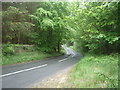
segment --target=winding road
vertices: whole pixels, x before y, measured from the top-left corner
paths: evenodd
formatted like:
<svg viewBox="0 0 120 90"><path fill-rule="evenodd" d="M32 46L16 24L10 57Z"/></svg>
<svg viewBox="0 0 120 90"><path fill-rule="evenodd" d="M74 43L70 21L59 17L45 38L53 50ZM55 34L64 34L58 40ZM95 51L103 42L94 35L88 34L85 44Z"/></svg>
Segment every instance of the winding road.
<svg viewBox="0 0 120 90"><path fill-rule="evenodd" d="M45 79L54 74L71 66L72 66L77 63L80 59L81 57L82 59L82 55L75 51L69 48L65 45L61 46L65 49L66 53L66 55L64 55L57 57L51 58L44 60L36 61L25 63L13 65L7 66L3 66L2 69L2 75L0 75L0 78L2 78L2 88L26 88L30 87L34 84Z"/></svg>

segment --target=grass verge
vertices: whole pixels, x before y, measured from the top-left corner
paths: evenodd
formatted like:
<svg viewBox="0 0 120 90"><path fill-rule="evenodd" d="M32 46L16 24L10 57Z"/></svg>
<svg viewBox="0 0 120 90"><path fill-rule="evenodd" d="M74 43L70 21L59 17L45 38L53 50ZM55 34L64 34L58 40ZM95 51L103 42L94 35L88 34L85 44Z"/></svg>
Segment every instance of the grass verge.
<svg viewBox="0 0 120 90"><path fill-rule="evenodd" d="M91 54L87 55L72 69L72 70L69 76L69 79L67 81L67 86L66 83L64 87L71 88L117 88L118 86L118 54L104 55L95 56L97 55L89 55Z"/></svg>
<svg viewBox="0 0 120 90"><path fill-rule="evenodd" d="M14 64L26 62L36 60L41 60L48 57L57 56L61 55L63 53L59 53L49 54L40 52L32 51L34 52L30 52L16 53L15 55L11 55L3 56L2 59L2 65Z"/></svg>

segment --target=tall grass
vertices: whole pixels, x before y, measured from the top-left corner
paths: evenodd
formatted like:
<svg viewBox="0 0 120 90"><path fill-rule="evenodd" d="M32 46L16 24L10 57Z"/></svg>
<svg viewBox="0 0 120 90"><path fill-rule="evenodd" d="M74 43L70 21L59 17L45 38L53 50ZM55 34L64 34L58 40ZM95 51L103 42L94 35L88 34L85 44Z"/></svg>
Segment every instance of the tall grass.
<svg viewBox="0 0 120 90"><path fill-rule="evenodd" d="M29 52L17 53L14 55L10 55L4 56L3 54L2 61L2 65L13 64L26 62L36 60L41 60L45 58L53 56L57 56L61 55L61 53L57 53L51 54L45 53L34 51L33 52Z"/></svg>
<svg viewBox="0 0 120 90"><path fill-rule="evenodd" d="M118 86L118 54L104 55L96 56L98 55L89 55L91 54L87 55L75 66L70 74L70 76L67 82L69 82L67 83L69 84L64 87L75 88L117 88Z"/></svg>

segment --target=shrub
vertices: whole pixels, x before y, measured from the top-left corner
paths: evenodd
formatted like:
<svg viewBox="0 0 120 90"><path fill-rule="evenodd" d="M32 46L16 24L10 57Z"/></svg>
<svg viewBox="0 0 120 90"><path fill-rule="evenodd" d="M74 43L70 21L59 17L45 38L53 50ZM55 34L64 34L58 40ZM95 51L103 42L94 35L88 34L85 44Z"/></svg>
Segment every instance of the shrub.
<svg viewBox="0 0 120 90"><path fill-rule="evenodd" d="M3 55L11 55L15 54L14 46L10 44L5 44L1 47L4 47L2 49Z"/></svg>

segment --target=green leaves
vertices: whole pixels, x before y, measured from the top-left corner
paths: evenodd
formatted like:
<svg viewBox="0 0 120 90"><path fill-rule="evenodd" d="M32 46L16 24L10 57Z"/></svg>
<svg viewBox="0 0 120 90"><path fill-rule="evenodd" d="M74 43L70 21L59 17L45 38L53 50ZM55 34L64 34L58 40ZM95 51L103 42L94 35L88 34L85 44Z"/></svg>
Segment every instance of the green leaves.
<svg viewBox="0 0 120 90"><path fill-rule="evenodd" d="M41 28L45 30L47 30L49 28L54 28L54 23L51 19L47 18L45 18L41 23Z"/></svg>
<svg viewBox="0 0 120 90"><path fill-rule="evenodd" d="M68 2L40 2L38 6L37 7L37 3L32 9L27 7L28 8L21 7L20 9L12 6L7 9L5 10L7 11L3 11L2 18L3 16L3 29L4 33L8 32L5 37L4 35L3 37L9 39L8 41L16 40L17 38L19 43L20 42L20 38L28 38L28 31L31 35L29 38L33 38L32 40L38 47L43 48L42 50L46 52L54 52L59 51L60 47L60 45L64 43L69 40L75 41L78 47L79 48L83 48L83 51L94 51L98 52L101 51L101 53L103 48L106 53L107 51L112 52L112 50L116 51L114 47L115 47L120 43L119 40L119 34L119 23L117 10L117 3L109 2L90 2L82 4L83 3L77 2L70 3ZM31 30L32 27L34 27L34 31L33 29ZM29 6L30 8L30 2L28 6ZM31 5L35 5L33 4L31 4ZM31 15L28 14L32 13L31 14Z"/></svg>
<svg viewBox="0 0 120 90"><path fill-rule="evenodd" d="M28 39L29 32L27 32L31 30L30 29L35 25L28 21L29 17L28 16L28 11L26 10L23 11L18 8L11 6L10 7L9 6L5 12L4 10L2 15L3 23L2 21L3 28L3 32L5 35L3 36L4 40L8 41L6 42L11 42L11 40L15 40L17 41L13 41L19 43L21 39L21 35L23 37L27 37ZM16 40L18 39L18 41Z"/></svg>
<svg viewBox="0 0 120 90"><path fill-rule="evenodd" d="M53 14L49 11L45 10L42 8L38 8L36 12L36 15L39 17L51 17L52 15Z"/></svg>
<svg viewBox="0 0 120 90"><path fill-rule="evenodd" d="M75 12L73 13L76 15L70 16L72 18L67 19L70 25L74 28L76 32L75 34L76 34L74 39L75 39L77 46L79 45L83 45L85 46L82 46L83 51L86 47L87 51L91 51L95 53L109 53L113 51L117 52L118 50L114 48L120 42L118 41L120 37L119 36L117 29L118 23L117 25L118 20L117 17L118 19L117 7L117 3L111 2L91 2L87 3L84 3L84 7L83 9L83 5L79 5L79 7L76 5L74 5L74 11L71 11L71 13Z"/></svg>
<svg viewBox="0 0 120 90"><path fill-rule="evenodd" d="M56 2L43 2L45 3L41 3L41 7L37 9L34 15L30 15L30 16L35 22L36 29L35 30L37 35L34 36L35 40L34 43L35 41L35 43L40 49L41 50L45 52L51 53L52 52L60 52L61 44L66 40L64 39L69 39L66 37L70 37L68 25L66 22L65 18L67 15L68 11L66 11L65 4L66 3ZM65 10L66 12L64 12Z"/></svg>
<svg viewBox="0 0 120 90"><path fill-rule="evenodd" d="M108 43L113 44L117 42L118 42L119 38L120 40L120 36L118 37L112 36L108 36L107 38L106 36L106 41L107 39Z"/></svg>
<svg viewBox="0 0 120 90"><path fill-rule="evenodd" d="M34 15L29 15L29 17L33 18L31 19L39 20L39 17L38 17Z"/></svg>

